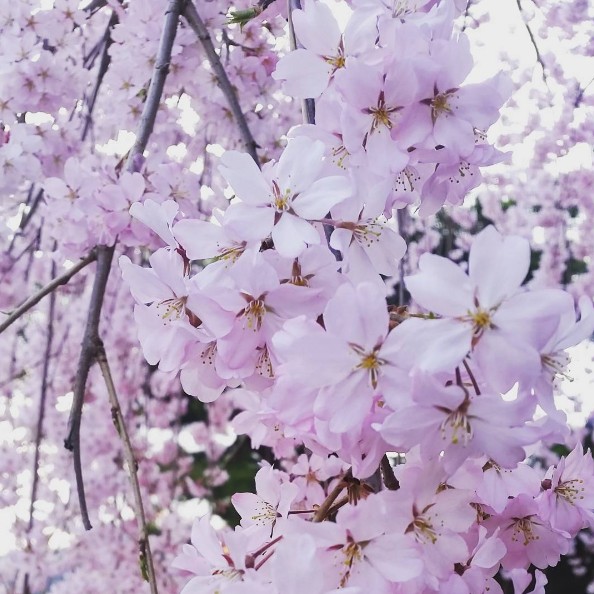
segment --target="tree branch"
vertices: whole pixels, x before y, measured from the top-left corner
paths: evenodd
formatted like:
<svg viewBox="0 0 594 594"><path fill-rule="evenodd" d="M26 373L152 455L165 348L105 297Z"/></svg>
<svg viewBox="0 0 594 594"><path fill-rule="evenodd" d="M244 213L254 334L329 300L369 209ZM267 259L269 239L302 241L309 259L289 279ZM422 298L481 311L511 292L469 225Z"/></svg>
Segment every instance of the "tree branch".
<svg viewBox="0 0 594 594"><path fill-rule="evenodd" d="M352 471L350 468L341 479L337 483L333 489L328 495L324 501L320 506L315 513L312 522L318 523L324 520L327 516L334 502L340 494L348 485L348 481L352 476Z"/></svg>
<svg viewBox="0 0 594 594"><path fill-rule="evenodd" d="M302 8L300 0L288 0L288 15L289 33L290 47L292 51L302 46L298 41L295 34L293 23L292 12ZM304 123L311 124L315 124L315 101L311 98L307 98L302 101L302 111Z"/></svg>
<svg viewBox="0 0 594 594"><path fill-rule="evenodd" d="M48 379L54 330L53 326L55 311L56 294L53 291L50 296L48 312L48 321L46 343L44 354L41 386L40 391L40 398L36 428L34 457L33 466L33 473L29 509L29 518L27 532L27 550L31 549L30 534L34 524L34 508L37 497L39 478L40 447L43 436L43 427L45 416ZM24 594L30 593L29 578L29 573L27 572L24 577L24 583L23 590ZM51 274L52 278L55 278L56 272L56 264L52 261Z"/></svg>
<svg viewBox="0 0 594 594"><path fill-rule="evenodd" d="M390 462L386 454L385 453L380 462L380 466L382 478L385 487L389 490L397 490L400 488L400 484L395 476L394 471Z"/></svg>
<svg viewBox="0 0 594 594"><path fill-rule="evenodd" d="M40 400L36 427L35 450L33 468L33 475L29 511L29 518L28 531L32 529L34 520L33 516L34 506L37 496L39 473L40 446L43 435L43 427L45 415L45 406L47 394L49 368L54 331L53 326L55 311L56 293L52 292L49 300L47 333L46 338L46 343L43 362L42 377L40 393ZM56 265L54 261L52 264L52 277L55 277L56 271Z"/></svg>
<svg viewBox="0 0 594 594"><path fill-rule="evenodd" d="M65 447L73 452L73 457L79 502L83 524L87 530L92 528L88 514L83 481L80 446L80 429L85 389L90 369L97 358L102 347L99 331L100 316L114 252L115 246L97 246L97 267L76 375L73 400L69 418L67 436L64 442ZM128 156L126 168L129 172L137 171L140 167L140 161L152 132L168 72L172 49L184 0L170 0L165 16L165 20L155 64L135 142Z"/></svg>
<svg viewBox="0 0 594 594"><path fill-rule="evenodd" d="M594 82L594 78L592 78L585 86L581 87L579 87L579 89L574 101L574 107L577 108L579 107L583 99L585 91L587 90L590 85Z"/></svg>
<svg viewBox="0 0 594 594"><path fill-rule="evenodd" d="M109 52L109 48L112 42L111 35L111 30L118 22L117 12L113 11L107 25L106 30L103 36L103 46L100 63L94 88L91 97L87 102L87 112L85 119L81 140L84 142L90 129L92 122L92 114L94 109L101 85L109 67L111 60Z"/></svg>
<svg viewBox="0 0 594 594"><path fill-rule="evenodd" d="M103 344L101 342L97 354L97 361L105 381L111 407L111 413L123 446L125 462L128 468L130 481L134 497L135 514L138 522L138 540L139 544L141 568L146 569L146 573L152 594L158 594L157 586L152 554L150 547L148 526L146 518L138 476L138 465L134 454L132 444L125 423L124 418Z"/></svg>
<svg viewBox="0 0 594 594"><path fill-rule="evenodd" d="M72 277L98 257L94 249L88 255L59 277L54 278L53 280L35 294L30 297L14 310L0 325L0 333L2 333L25 313L39 302L47 295L53 292L56 288L69 282Z"/></svg>
<svg viewBox="0 0 594 594"><path fill-rule="evenodd" d="M232 113L239 128L246 150L252 157L259 167L260 163L256 150L258 146L254 139L245 117L241 109L235 90L232 85L223 66L219 56L216 51L206 25L200 16L192 0L189 0L186 5L183 11L183 15L201 43L221 89L226 98Z"/></svg>
<svg viewBox="0 0 594 594"><path fill-rule="evenodd" d="M524 18L523 8L520 0L516 0L517 4L519 10L526 29L528 33L536 54L536 58L538 62L542 68L542 76L545 83L547 82L547 69L544 61L541 54L534 34L529 24Z"/></svg>

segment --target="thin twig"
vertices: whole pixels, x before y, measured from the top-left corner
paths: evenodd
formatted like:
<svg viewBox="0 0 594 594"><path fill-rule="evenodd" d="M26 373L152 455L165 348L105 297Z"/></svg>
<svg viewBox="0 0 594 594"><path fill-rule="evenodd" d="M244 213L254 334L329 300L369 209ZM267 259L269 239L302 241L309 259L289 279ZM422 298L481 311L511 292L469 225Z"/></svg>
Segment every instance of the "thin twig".
<svg viewBox="0 0 594 594"><path fill-rule="evenodd" d="M93 250L84 258L59 277L54 278L53 280L35 294L30 297L14 310L0 325L0 334L16 321L25 313L39 302L47 295L52 293L56 288L69 282L72 277L89 264L95 260L97 256L95 251Z"/></svg>
<svg viewBox="0 0 594 594"><path fill-rule="evenodd" d="M227 100L232 113L240 130L241 136L247 152L251 155L255 162L260 166L260 162L257 153L258 146L254 139L240 105L235 91L228 77L224 67L214 47L211 37L205 24L198 12L192 0L187 2L183 11L183 15L201 43L220 87Z"/></svg>
<svg viewBox="0 0 594 594"><path fill-rule="evenodd" d="M528 33L536 54L536 58L538 62L542 68L542 76L545 83L547 82L547 68L541 54L534 34L528 22L524 18L524 14L522 5L520 0L516 0L517 4L519 10L526 29Z"/></svg>
<svg viewBox="0 0 594 594"><path fill-rule="evenodd" d="M92 123L92 116L99 92L101 86L108 69L111 61L111 57L109 53L109 49L112 43L111 32L112 28L118 23L118 18L117 13L113 11L106 28L103 38L103 45L101 59L94 88L91 97L87 103L87 113L85 117L85 121L81 139L84 143Z"/></svg>
<svg viewBox="0 0 594 594"><path fill-rule="evenodd" d="M103 302L114 253L115 245L109 246L101 245L96 247L97 253L97 268L89 306L89 310L76 374L73 400L69 418L67 436L64 442L65 447L73 452L74 468L79 502L83 524L87 530L91 528L86 502L82 472L80 445L80 429L85 389L91 367L96 362L102 345L99 332L99 324ZM135 143L128 155L126 170L131 172L140 170L140 163L154 125L169 67L173 45L184 0L170 0L165 16L165 21L153 72L137 133Z"/></svg>
<svg viewBox="0 0 594 594"><path fill-rule="evenodd" d="M40 448L43 435L43 430L46 408L47 391L51 353L54 331L54 321L56 297L56 293L52 292L50 296L48 312L48 323L45 349L44 354L39 406L36 427L34 459L33 464L33 473L29 509L29 517L27 533L27 549L30 549L30 534L34 524L34 508L37 496L39 477ZM29 578L29 573L27 572L24 577L24 584L23 588L24 594L30 593ZM52 261L51 272L52 279L56 277L56 264Z"/></svg>
<svg viewBox="0 0 594 594"><path fill-rule="evenodd" d="M331 507L334 502L340 494L347 486L347 481L352 475L352 471L350 468L346 473L337 483L333 489L328 495L324 501L317 510L312 521L318 523L322 521L326 518Z"/></svg>
<svg viewBox="0 0 594 594"><path fill-rule="evenodd" d="M481 396L481 392L476 379L466 359L464 359L463 364L468 375L472 383L474 389L477 396Z"/></svg>
<svg viewBox="0 0 594 594"><path fill-rule="evenodd" d="M28 530L32 530L34 519L33 514L35 502L37 498L39 475L40 446L43 436L43 427L45 415L45 407L47 392L50 362L52 358L51 353L54 331L54 321L56 297L56 293L52 292L49 300L48 321L45 350L43 362L42 376L38 414L36 427L35 446L33 469L33 476L30 500ZM56 270L56 265L54 261L51 268L51 275L55 278Z"/></svg>
<svg viewBox="0 0 594 594"><path fill-rule="evenodd" d="M111 413L123 446L125 462L128 468L130 481L134 497L135 514L138 522L138 538L141 555L141 564L146 567L146 571L152 594L158 594L156 578L149 538L149 532L138 476L138 466L115 387L104 347L101 342L97 355L97 361L100 368L106 385L111 407Z"/></svg>
<svg viewBox="0 0 594 594"><path fill-rule="evenodd" d="M406 305L405 300L405 285L404 281L405 271L405 263L407 259L407 253L405 253L399 262L398 267L399 282L398 285L398 305L402 306ZM398 227L398 232L408 245L408 236L405 228L407 225L407 217L408 213L407 206L401 209L398 209L396 215Z"/></svg>
<svg viewBox="0 0 594 594"><path fill-rule="evenodd" d="M294 10L298 10L301 9L301 0L288 0L288 15L289 33L290 47L292 51L300 47L303 47L298 41L294 30L292 14ZM302 99L302 111L304 123L311 124L315 124L315 101L311 98Z"/></svg>
<svg viewBox="0 0 594 594"><path fill-rule="evenodd" d="M400 488L400 484L398 480L395 476L394 471L390 462L386 454L385 453L380 462L380 466L382 478L385 487L389 490L397 490Z"/></svg>
<svg viewBox="0 0 594 594"><path fill-rule="evenodd" d="M594 81L594 76L585 86L581 87L579 87L579 90L574 101L574 106L575 108L579 107L583 99L584 95L585 92L588 88Z"/></svg>

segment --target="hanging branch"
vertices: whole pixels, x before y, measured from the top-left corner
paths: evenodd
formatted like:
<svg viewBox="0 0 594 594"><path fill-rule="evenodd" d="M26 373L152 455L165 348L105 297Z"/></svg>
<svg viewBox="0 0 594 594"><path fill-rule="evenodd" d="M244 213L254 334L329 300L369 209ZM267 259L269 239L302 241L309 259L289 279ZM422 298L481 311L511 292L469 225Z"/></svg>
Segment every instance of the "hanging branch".
<svg viewBox="0 0 594 594"><path fill-rule="evenodd" d="M64 442L65 447L72 451L79 503L83 524L87 530L92 528L88 514L83 481L80 446L80 429L85 389L91 367L96 362L102 346L99 331L99 321L107 283L116 246L97 246L97 269L91 296L88 315L76 375L73 400L69 418L67 436ZM126 170L130 172L137 171L154 125L169 68L173 45L184 0L170 0L165 16L165 20L155 64L135 142L128 155Z"/></svg>
<svg viewBox="0 0 594 594"><path fill-rule="evenodd" d="M46 341L43 363L42 376L38 414L36 426L35 445L33 468L33 473L29 509L29 517L27 533L27 549L30 549L30 543L29 536L34 524L34 506L37 499L37 495L39 480L40 447L43 436L43 427L45 418L49 368L54 331L54 321L56 297L56 293L52 292L50 296L48 312L48 321ZM24 577L24 594L30 593L29 578L29 573L27 572ZM51 273L52 279L56 274L56 264L52 262Z"/></svg>
<svg viewBox="0 0 594 594"><path fill-rule="evenodd" d="M94 88L90 98L87 103L87 113L85 117L85 121L81 139L84 143L92 123L92 116L102 82L109 67L111 60L109 49L112 43L111 32L112 28L118 23L118 17L117 12L113 11L109 20L104 34L102 40L103 49L102 50L101 59Z"/></svg>
<svg viewBox="0 0 594 594"><path fill-rule="evenodd" d="M545 83L547 82L547 69L543 58L541 54L534 34L531 27L528 23L524 18L524 13L522 5L520 0L516 0L517 4L519 10L526 29L529 35L530 39L535 51L536 55L537 62L541 65L542 71L542 76Z"/></svg>
<svg viewBox="0 0 594 594"><path fill-rule="evenodd" d="M288 15L289 33L290 47L292 51L302 46L298 43L294 29L292 14L294 10L301 9L301 0L288 0ZM302 101L302 111L304 123L311 124L315 124L315 99L307 98Z"/></svg>
<svg viewBox="0 0 594 594"><path fill-rule="evenodd" d="M44 354L40 395L40 400L36 427L35 448L33 471L33 478L31 492L29 511L29 519L28 530L30 531L33 526L33 516L34 504L37 498L39 474L40 446L43 435L43 427L45 415L45 406L47 394L49 370L54 331L54 321L56 297L56 293L52 292L49 300L48 321L45 350ZM52 265L52 276L55 276L56 270L55 261Z"/></svg>
<svg viewBox="0 0 594 594"><path fill-rule="evenodd" d="M59 277L54 278L53 280L35 294L30 297L14 310L0 325L0 334L9 327L25 313L39 302L47 295L52 293L58 287L62 285L67 284L72 277L89 264L97 259L97 254L94 249L84 258Z"/></svg>
<svg viewBox="0 0 594 594"><path fill-rule="evenodd" d="M146 573L152 594L158 594L155 572L149 538L149 533L138 476L138 464L135 457L131 441L126 427L124 418L103 344L99 343L97 362L100 368L106 385L111 407L111 414L121 440L124 452L124 456L128 470L134 498L135 515L138 521L140 559L142 574Z"/></svg>
<svg viewBox="0 0 594 594"><path fill-rule="evenodd" d="M394 470L386 454L385 453L380 462L381 474L384 486L389 490L397 490L400 488L400 484L394 473Z"/></svg>
<svg viewBox="0 0 594 594"><path fill-rule="evenodd" d="M316 523L322 522L327 516L333 504L344 489L348 487L348 482L352 477L352 471L350 468L341 479L337 483L333 489L316 511L312 521Z"/></svg>
<svg viewBox="0 0 594 594"><path fill-rule="evenodd" d="M582 87L578 87L578 92L575 98L574 103L574 108L578 108L583 100L584 94L588 88L594 81L594 76L586 85Z"/></svg>
<svg viewBox="0 0 594 594"><path fill-rule="evenodd" d="M258 146L254 139L240 106L235 90L232 85L223 66L219 56L216 51L206 25L200 16L193 2L191 0L187 2L182 14L186 19L189 25L197 36L202 45L212 69L216 76L219 86L226 98L232 113L239 128L246 150L252 157L259 167L260 163L257 153Z"/></svg>

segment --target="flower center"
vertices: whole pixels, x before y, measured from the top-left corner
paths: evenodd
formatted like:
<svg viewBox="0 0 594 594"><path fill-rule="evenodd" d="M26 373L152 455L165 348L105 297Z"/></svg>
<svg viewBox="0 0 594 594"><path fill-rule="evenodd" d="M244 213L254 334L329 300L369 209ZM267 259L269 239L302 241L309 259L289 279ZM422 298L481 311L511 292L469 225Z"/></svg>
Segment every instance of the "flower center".
<svg viewBox="0 0 594 594"><path fill-rule="evenodd" d="M215 261L227 260L233 263L244 253L245 249L245 244L232 247L228 247L220 250L219 255L215 257Z"/></svg>
<svg viewBox="0 0 594 594"><path fill-rule="evenodd" d="M242 573L241 571L234 568L227 569L215 569L211 572L213 576L219 576L225 578L230 581L236 581L241 579ZM219 592L216 589L215 592Z"/></svg>
<svg viewBox="0 0 594 594"><path fill-rule="evenodd" d="M560 484L560 485L555 488L555 493L574 506L576 500L585 498L582 494L584 492L583 481L582 479L573 479Z"/></svg>
<svg viewBox="0 0 594 594"><path fill-rule="evenodd" d="M283 190L282 192L277 182L272 181L273 189L274 200L273 204L276 210L281 213L290 209L291 203L293 197L290 189Z"/></svg>
<svg viewBox="0 0 594 594"><path fill-rule="evenodd" d="M353 232L355 239L362 245L369 247L380 240L382 233L382 226L377 223L369 223L367 224L363 223L361 224L357 224Z"/></svg>
<svg viewBox="0 0 594 594"><path fill-rule="evenodd" d="M449 103L449 98L452 93L447 92L438 94L431 100L430 104L432 112L432 119L434 124L438 117L444 114L452 114L453 112L451 107Z"/></svg>
<svg viewBox="0 0 594 594"><path fill-rule="evenodd" d="M355 370L362 369L369 373L370 381L373 388L377 388L379 376L380 367L386 363L386 361L378 357L379 346L374 348L372 352L366 352L361 346L354 344L350 345L353 350L360 358L359 363L355 366Z"/></svg>
<svg viewBox="0 0 594 594"><path fill-rule="evenodd" d="M330 56L324 57L325 62L332 66L334 68L334 72L339 69L345 67L345 63L346 61L344 56L339 49L339 54L335 56Z"/></svg>
<svg viewBox="0 0 594 594"><path fill-rule="evenodd" d="M514 518L515 521L513 530L512 541L519 542L521 538L525 547L532 542L538 540L539 537L534 533L533 527L533 523L530 516L522 518Z"/></svg>
<svg viewBox="0 0 594 594"><path fill-rule="evenodd" d="M418 515L408 527L405 533L413 532L417 541L423 544L430 543L434 544L437 541L438 535L429 519L422 515Z"/></svg>
<svg viewBox="0 0 594 594"><path fill-rule="evenodd" d="M248 302L244 309L237 314L237 317L245 316L247 327L255 332L260 330L262 325L263 319L266 313L266 307L262 296L257 299L245 294L241 294L244 298Z"/></svg>
<svg viewBox="0 0 594 594"><path fill-rule="evenodd" d="M387 107L385 100L384 91L381 91L378 98L377 106L366 109L364 112L373 116L372 124L370 132L371 133L383 126L390 130L392 129L393 125L391 118L393 113L401 109L400 107Z"/></svg>
<svg viewBox="0 0 594 594"><path fill-rule="evenodd" d="M551 380L564 378L570 381L574 381L574 378L568 374L567 367L572 359L564 352L562 351L548 354L541 355L541 362L544 368L549 371Z"/></svg>
<svg viewBox="0 0 594 594"><path fill-rule="evenodd" d="M344 556L343 563L345 567L344 573L341 578L339 586L342 588L345 587L350 577L352 569L356 562L360 561L362 558L362 550L360 545L357 542L351 541L341 549Z"/></svg>
<svg viewBox="0 0 594 594"><path fill-rule="evenodd" d="M343 145L339 145L341 146L336 147L331 150L332 157L334 162L336 166L342 169L346 169L344 162L349 157L349 153Z"/></svg>
<svg viewBox="0 0 594 594"><path fill-rule="evenodd" d="M279 516L277 509L267 502L263 501L260 507L255 510L257 513L250 517L256 524L261 525L265 525L276 522L276 520Z"/></svg>
<svg viewBox="0 0 594 594"><path fill-rule="evenodd" d="M448 428L451 433L450 439L452 444L457 444L461 441L464 447L466 446L473 436L473 430L465 410L458 409L458 410L451 412L441 424L440 429L443 440L447 439L446 435Z"/></svg>
<svg viewBox="0 0 594 594"><path fill-rule="evenodd" d="M267 346L264 346L262 351L258 358L256 365L256 370L262 377L269 378L274 378L274 373L269 353Z"/></svg>
<svg viewBox="0 0 594 594"><path fill-rule="evenodd" d="M172 298L160 301L157 305L157 308L160 313L160 316L165 322L170 321L177 320L182 316L185 311L185 307L187 298L186 296L179 298Z"/></svg>

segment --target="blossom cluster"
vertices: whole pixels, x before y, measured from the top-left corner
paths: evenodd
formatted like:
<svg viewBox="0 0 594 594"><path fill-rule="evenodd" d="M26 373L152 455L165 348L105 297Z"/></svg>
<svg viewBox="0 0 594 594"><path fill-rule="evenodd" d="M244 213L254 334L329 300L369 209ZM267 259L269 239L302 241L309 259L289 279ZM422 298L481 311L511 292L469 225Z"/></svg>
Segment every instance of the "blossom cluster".
<svg viewBox="0 0 594 594"><path fill-rule="evenodd" d="M487 227L472 242L466 270L444 257L424 254L417 271L402 280L415 306L388 305L389 289L383 278L396 275L407 245L395 225L394 209L413 204L421 217L433 213L446 202L456 205L479 180L478 168L501 158L485 135L507 95L500 76L482 83L463 84L473 64L465 36L454 32L455 3L445 0L388 7L378 3L357 3L342 34L327 6L309 1L292 16L301 47L280 60L275 73L290 94L316 99L316 123L294 128L278 161L268 161L261 170L249 155L231 150L222 155L219 169L235 197L224 212L215 211L211 221L182 216L175 201L136 203L130 211L167 245L151 255L147 269L122 256L119 264L134 297L139 337L147 362L180 377L184 390L205 402L230 397L243 411L233 420L236 431L250 435L253 445L269 445L277 457L290 459L295 447L305 446L312 454L281 471L266 466L257 474L257 494L236 494L232 502L242 517L241 527L218 536L206 516L195 524L192 540L175 564L195 575L183 591L187 594L222 592L277 592L307 588L322 593L335 591L484 593L501 591L493 578L500 568L509 574L519 593L528 588L530 564L544 571L568 551L570 538L592 522L592 458L578 447L544 476L524 462L530 447L565 437L565 418L554 402L554 379L564 373L565 349L588 337L594 329L594 306L584 297L577 314L572 296L558 289L529 290L522 286L531 266L528 241ZM407 462L392 476L389 452L404 454ZM384 489L373 483L382 469ZM340 463L333 476L325 466ZM535 592L546 580L538 573Z"/></svg>

